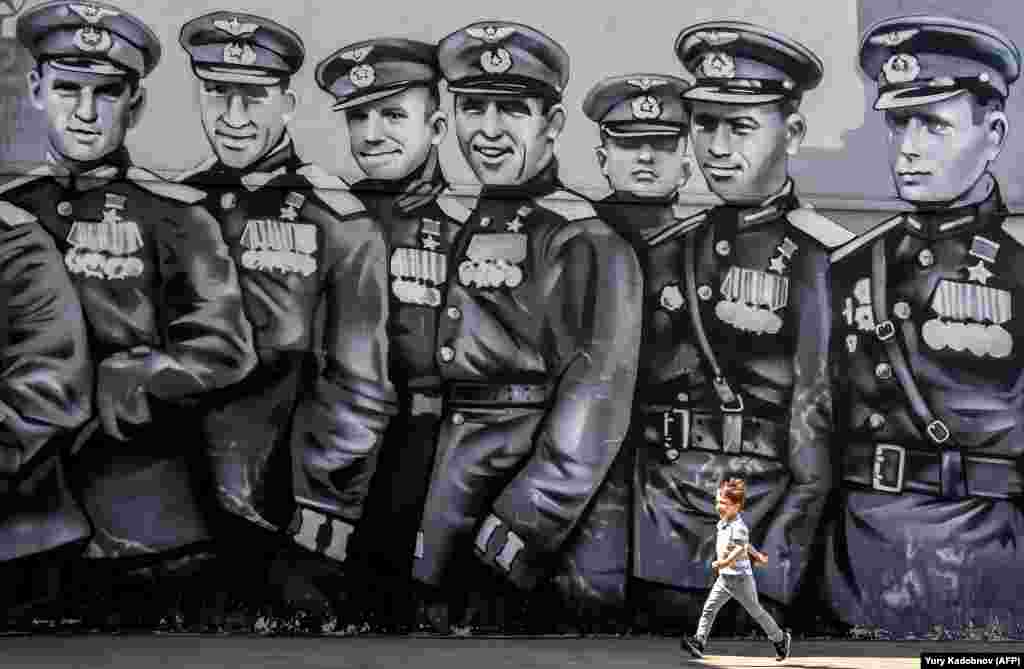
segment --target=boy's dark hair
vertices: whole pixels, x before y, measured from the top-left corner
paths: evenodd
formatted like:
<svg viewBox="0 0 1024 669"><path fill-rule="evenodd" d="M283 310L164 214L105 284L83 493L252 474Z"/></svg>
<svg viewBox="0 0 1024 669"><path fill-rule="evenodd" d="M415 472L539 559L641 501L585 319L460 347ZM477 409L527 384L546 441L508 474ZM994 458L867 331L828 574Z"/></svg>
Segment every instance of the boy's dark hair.
<svg viewBox="0 0 1024 669"><path fill-rule="evenodd" d="M741 509L745 506L746 484L744 479L736 477L722 479L719 484L719 490L723 498L731 503L735 504Z"/></svg>

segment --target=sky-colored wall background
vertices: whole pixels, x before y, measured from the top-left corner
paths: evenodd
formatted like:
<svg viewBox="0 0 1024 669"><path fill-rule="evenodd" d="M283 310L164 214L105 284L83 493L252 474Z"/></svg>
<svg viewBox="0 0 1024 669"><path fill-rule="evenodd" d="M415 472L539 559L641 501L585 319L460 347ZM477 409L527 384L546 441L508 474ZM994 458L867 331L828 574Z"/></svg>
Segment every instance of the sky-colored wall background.
<svg viewBox="0 0 1024 669"><path fill-rule="evenodd" d="M823 84L804 99L810 130L804 151L793 164L793 173L804 195L840 201L871 201L877 206L895 203L883 152L884 130L879 114L871 109L875 87L855 67L860 31L873 21L895 14L927 11L971 17L1001 27L1019 44L1024 44L1024 5L1016 0L822 0L804 3L760 0L702 0L695 2L597 0L571 5L542 0L436 0L432 2L335 2L331 0L230 0L119 0L116 4L148 21L164 43L164 60L146 83L150 93L148 108L140 126L129 135L128 145L138 163L169 175L199 162L209 153L197 113L194 78L176 36L181 25L195 16L218 9L245 11L273 18L295 29L306 41L308 61L293 82L302 102L291 129L303 156L350 180L360 174L350 159L342 117L330 109L330 98L313 83L313 72L317 62L345 44L372 36L403 36L432 42L478 19L507 19L534 25L561 43L569 51L573 66L565 100L570 119L559 146L564 181L597 198L607 191L594 159L597 129L580 111L580 102L590 86L605 76L643 70L682 73L671 48L680 29L694 22L725 18L747 19L792 35L820 55L827 69ZM0 56L0 92L4 97L0 119L0 171L10 174L24 170L24 162L40 158L41 117L25 103L23 74L30 61L26 53L12 53L11 39L5 39ZM1010 140L996 170L1013 208L1024 210L1024 165L1014 159L1024 151L1024 91L1016 90L1009 100ZM459 154L451 132L442 149L442 161L452 183L472 183L474 179ZM699 176L686 189L695 194L707 192ZM5 37L13 35L13 20L4 23Z"/></svg>

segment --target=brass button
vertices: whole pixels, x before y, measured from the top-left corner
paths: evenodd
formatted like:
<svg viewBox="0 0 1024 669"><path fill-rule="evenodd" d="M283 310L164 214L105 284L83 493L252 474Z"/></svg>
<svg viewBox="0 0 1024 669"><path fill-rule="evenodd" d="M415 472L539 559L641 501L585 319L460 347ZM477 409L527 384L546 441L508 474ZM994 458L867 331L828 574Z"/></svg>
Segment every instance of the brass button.
<svg viewBox="0 0 1024 669"><path fill-rule="evenodd" d="M448 346L441 347L439 352L441 360L447 363L453 361L455 357L455 351L452 347Z"/></svg>
<svg viewBox="0 0 1024 669"><path fill-rule="evenodd" d="M906 320L910 318L911 314L911 309L910 304L904 301L900 301L893 305L893 312L896 317L902 320Z"/></svg>
<svg viewBox="0 0 1024 669"><path fill-rule="evenodd" d="M230 210L234 208L237 204L237 197L235 193L228 192L223 194L220 201L221 208L224 210Z"/></svg>
<svg viewBox="0 0 1024 669"><path fill-rule="evenodd" d="M725 240L721 240L716 243L715 249L717 253L721 256L728 256L731 252L731 245L729 241Z"/></svg>
<svg viewBox="0 0 1024 669"><path fill-rule="evenodd" d="M933 252L929 249L925 248L920 251L918 255L918 261L921 267L925 268L929 267L934 264L935 260Z"/></svg>
<svg viewBox="0 0 1024 669"><path fill-rule="evenodd" d="M489 226L491 222L491 218L489 217L483 217L480 221L480 226L483 227L487 227Z"/></svg>
<svg viewBox="0 0 1024 669"><path fill-rule="evenodd" d="M687 403L689 400L689 395L686 393L681 393L677 394L677 400L681 403Z"/></svg>
<svg viewBox="0 0 1024 669"><path fill-rule="evenodd" d="M673 462L679 459L680 454L677 449L670 449L665 452L668 460Z"/></svg>
<svg viewBox="0 0 1024 669"><path fill-rule="evenodd" d="M463 425L465 422L465 418L463 414L457 412L452 415L452 420L453 424L457 425Z"/></svg>
<svg viewBox="0 0 1024 669"><path fill-rule="evenodd" d="M73 207L71 203L67 201L62 201L57 204L57 212L60 216L67 217L71 216L73 213Z"/></svg>
<svg viewBox="0 0 1024 669"><path fill-rule="evenodd" d="M647 442L652 443L660 443L662 439L661 431L656 428L652 426L647 426L644 430L644 438Z"/></svg>
<svg viewBox="0 0 1024 669"><path fill-rule="evenodd" d="M893 374L892 366L888 363L879 363L875 369L875 373L877 378L883 380L887 380L892 378Z"/></svg>
<svg viewBox="0 0 1024 669"><path fill-rule="evenodd" d="M869 426L872 430L879 430L885 425L886 421L885 417L879 413L872 413L869 418L868 422Z"/></svg>
<svg viewBox="0 0 1024 669"><path fill-rule="evenodd" d="M698 288L697 293L700 299L705 301L710 300L713 294L712 288L708 285L703 285Z"/></svg>
<svg viewBox="0 0 1024 669"><path fill-rule="evenodd" d="M448 317L453 320L457 320L461 318L461 312L459 308L452 306L447 308L446 313Z"/></svg>

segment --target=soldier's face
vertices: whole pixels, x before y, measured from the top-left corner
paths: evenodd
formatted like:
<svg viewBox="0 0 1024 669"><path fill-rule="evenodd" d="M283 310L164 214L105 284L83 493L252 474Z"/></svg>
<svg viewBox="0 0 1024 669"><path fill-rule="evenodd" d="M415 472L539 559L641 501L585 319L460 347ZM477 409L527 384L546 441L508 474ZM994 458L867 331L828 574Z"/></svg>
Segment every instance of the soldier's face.
<svg viewBox="0 0 1024 669"><path fill-rule="evenodd" d="M28 76L30 99L34 107L46 113L48 141L57 158L86 163L99 160L122 146L128 129L134 125L141 111L144 98L143 89L134 89L126 77L64 70L44 63L39 70L30 72Z"/></svg>
<svg viewBox="0 0 1024 669"><path fill-rule="evenodd" d="M294 94L278 85L264 85L218 82L198 79L200 107L204 129L211 145L221 162L230 167L238 169L244 168L260 160L279 143L294 111L296 102Z"/></svg>
<svg viewBox="0 0 1024 669"><path fill-rule="evenodd" d="M695 156L712 191L727 202L742 203L760 202L779 191L788 179L788 156L796 153L804 135L804 121L799 114L784 115L777 104L747 106L695 101L692 105L692 125L691 134Z"/></svg>
<svg viewBox="0 0 1024 669"><path fill-rule="evenodd" d="M912 203L931 204L953 202L971 189L998 154L1005 134L1006 120L1001 112L990 112L976 124L974 116L974 101L968 93L950 99L925 105L888 110L885 115L889 131L889 159L893 178L901 199Z"/></svg>
<svg viewBox="0 0 1024 669"><path fill-rule="evenodd" d="M425 162L431 149L442 141L448 129L444 113L436 109L429 89L417 86L379 100L372 101L346 110L346 119L352 155L359 166L367 176L378 179L397 180L406 177Z"/></svg>
<svg viewBox="0 0 1024 669"><path fill-rule="evenodd" d="M686 141L683 135L668 136L654 135L631 137L616 137L605 135L604 145L597 150L599 164L612 189L641 197L661 198L670 196L686 183L689 175L686 157Z"/></svg>
<svg viewBox="0 0 1024 669"><path fill-rule="evenodd" d="M460 94L455 99L456 131L461 151L479 180L486 185L518 185L529 181L549 163L553 155L554 144L564 124L564 111L560 105L555 105L545 114L541 98L519 98L507 96Z"/></svg>

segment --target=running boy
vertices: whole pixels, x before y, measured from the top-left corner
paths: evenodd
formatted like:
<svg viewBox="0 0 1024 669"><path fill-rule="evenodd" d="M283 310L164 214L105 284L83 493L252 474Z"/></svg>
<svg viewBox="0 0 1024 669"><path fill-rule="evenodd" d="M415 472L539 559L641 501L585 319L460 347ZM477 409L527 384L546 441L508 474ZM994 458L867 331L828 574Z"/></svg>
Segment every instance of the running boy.
<svg viewBox="0 0 1024 669"><path fill-rule="evenodd" d="M751 558L757 564L767 564L768 558L749 544L749 530L739 514L744 507L746 487L745 481L739 477L721 480L716 496L716 509L721 519L717 526L716 554L719 558L711 564L717 573L717 578L704 606L695 637L687 638L684 633L680 645L695 658L701 658L714 620L721 607L732 598L736 598L752 617L759 623L775 646L777 662L785 660L790 653L791 637L790 632L783 632L758 601L757 588L751 566Z"/></svg>

